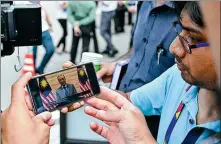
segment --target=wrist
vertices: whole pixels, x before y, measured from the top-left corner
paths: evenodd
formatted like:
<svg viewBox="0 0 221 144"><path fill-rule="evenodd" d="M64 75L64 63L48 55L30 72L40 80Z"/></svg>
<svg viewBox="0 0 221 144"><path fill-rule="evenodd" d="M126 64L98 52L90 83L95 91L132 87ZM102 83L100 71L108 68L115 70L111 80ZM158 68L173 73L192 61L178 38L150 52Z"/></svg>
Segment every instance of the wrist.
<svg viewBox="0 0 221 144"><path fill-rule="evenodd" d="M74 24L74 27L79 27L79 22L77 20Z"/></svg>
<svg viewBox="0 0 221 144"><path fill-rule="evenodd" d="M154 140L155 141L151 140L142 140L142 141L135 143L138 144L159 144Z"/></svg>
<svg viewBox="0 0 221 144"><path fill-rule="evenodd" d="M152 135L145 135L145 137L143 137L143 139L139 142L137 143L140 144L158 144L156 140L154 139Z"/></svg>

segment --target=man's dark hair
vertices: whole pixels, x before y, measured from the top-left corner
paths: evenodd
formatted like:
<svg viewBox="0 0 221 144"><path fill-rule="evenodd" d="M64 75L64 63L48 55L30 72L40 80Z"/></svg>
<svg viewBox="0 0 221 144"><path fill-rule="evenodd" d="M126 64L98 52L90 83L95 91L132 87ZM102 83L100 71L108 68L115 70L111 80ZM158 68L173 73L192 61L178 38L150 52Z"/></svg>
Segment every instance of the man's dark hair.
<svg viewBox="0 0 221 144"><path fill-rule="evenodd" d="M192 2L187 2L187 3L184 7L182 11L182 13L186 13L194 23L201 27L205 27L204 20L203 22L203 18L200 8L199 3L196 1L190 1Z"/></svg>
<svg viewBox="0 0 221 144"><path fill-rule="evenodd" d="M57 76L57 79L62 76L63 77L65 77L64 74L61 74Z"/></svg>
<svg viewBox="0 0 221 144"><path fill-rule="evenodd" d="M179 17L181 13L182 10L187 3L187 1L174 1L173 3L173 7L174 7L177 13L178 18Z"/></svg>

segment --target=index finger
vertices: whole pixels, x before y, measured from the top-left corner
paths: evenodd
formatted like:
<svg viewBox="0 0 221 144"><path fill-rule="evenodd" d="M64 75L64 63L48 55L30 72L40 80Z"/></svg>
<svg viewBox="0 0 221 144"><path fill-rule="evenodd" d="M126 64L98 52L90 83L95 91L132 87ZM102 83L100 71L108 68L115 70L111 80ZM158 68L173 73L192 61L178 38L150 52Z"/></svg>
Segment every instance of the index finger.
<svg viewBox="0 0 221 144"><path fill-rule="evenodd" d="M104 100L94 97L91 98L87 99L86 98L85 102L90 105L100 110L106 110L104 111L111 110L119 110L119 108L115 106L115 105L108 101Z"/></svg>
<svg viewBox="0 0 221 144"><path fill-rule="evenodd" d="M106 98L104 99L112 103L118 107L120 108L129 109L127 110L132 109L134 108L134 105L128 100L123 96L120 94L112 90L105 87L100 87L100 94L104 96Z"/></svg>

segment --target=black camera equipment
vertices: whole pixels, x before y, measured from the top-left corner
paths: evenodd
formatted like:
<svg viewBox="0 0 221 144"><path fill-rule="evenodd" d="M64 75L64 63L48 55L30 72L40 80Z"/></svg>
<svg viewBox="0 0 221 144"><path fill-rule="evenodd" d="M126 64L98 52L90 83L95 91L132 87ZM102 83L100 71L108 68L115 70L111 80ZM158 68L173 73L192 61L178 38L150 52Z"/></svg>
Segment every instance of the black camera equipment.
<svg viewBox="0 0 221 144"><path fill-rule="evenodd" d="M1 56L11 55L13 53L16 46L26 46L41 45L42 43L42 36L41 15L41 8L39 5L35 4L15 4L14 5L12 1L1 1L1 41L2 45L1 52Z"/></svg>

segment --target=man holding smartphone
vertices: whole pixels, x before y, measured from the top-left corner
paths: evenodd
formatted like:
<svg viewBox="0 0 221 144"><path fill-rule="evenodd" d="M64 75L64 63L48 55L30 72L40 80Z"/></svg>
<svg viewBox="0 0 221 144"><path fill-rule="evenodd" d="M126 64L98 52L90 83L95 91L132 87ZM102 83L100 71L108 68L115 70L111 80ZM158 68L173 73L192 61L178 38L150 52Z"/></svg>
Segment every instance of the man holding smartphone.
<svg viewBox="0 0 221 144"><path fill-rule="evenodd" d="M217 77L214 62L210 45L208 32L199 8L198 2L189 2L185 6L181 13L180 20L173 23L172 26L177 34L177 36L170 46L170 52L174 54L176 58L176 64L152 82L145 85L133 91L126 97L129 101L126 102L124 96L119 94L106 88L101 88L101 97L105 97L105 100L94 98L86 101L86 103L91 105L95 108L86 108L85 112L90 115L103 121L106 121L110 127L106 127L95 123L91 123L91 129L95 132L105 137L113 144L123 140L125 143L163 143L167 144L188 143L220 143L220 97L216 83ZM157 141L154 142L150 136L147 128L145 128L144 117L140 114L140 110L144 115L160 115L161 117ZM180 34L177 29L178 27L182 27L182 31ZM128 102L130 101L139 108L139 110ZM130 118L127 125L125 123L128 118Z"/></svg>
<svg viewBox="0 0 221 144"><path fill-rule="evenodd" d="M169 51L169 47L173 40L175 39L176 35L171 24L173 22L178 18L179 13L177 10L182 8L186 2L180 2L164 1L159 0L155 1L139 1L137 5L137 17L133 32L133 48L130 49L128 53L117 60L113 62L101 64L101 70L97 72L97 77L105 82L111 82L115 67L118 62L126 59L130 59L127 70L120 83L119 90L127 93L148 83L152 81L159 76L169 68L175 63L175 57ZM156 138L157 136L157 129L160 117L158 116L147 117L148 124L150 124L150 129Z"/></svg>

